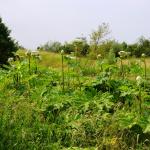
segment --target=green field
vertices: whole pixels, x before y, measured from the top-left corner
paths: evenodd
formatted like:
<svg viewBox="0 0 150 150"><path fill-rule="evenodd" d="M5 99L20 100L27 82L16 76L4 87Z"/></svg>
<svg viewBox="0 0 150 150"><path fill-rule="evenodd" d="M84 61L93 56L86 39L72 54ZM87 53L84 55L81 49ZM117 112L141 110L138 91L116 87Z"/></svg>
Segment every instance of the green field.
<svg viewBox="0 0 150 150"><path fill-rule="evenodd" d="M149 68L150 60L149 58L141 58L137 59L133 58L123 59L117 58L115 61L110 59L112 58L92 60L87 57L85 58L80 58L80 57L73 59L60 54L44 52L40 52L41 59L40 61L38 55L30 55L26 56L23 51L19 51L20 59L11 62L9 68L5 70L0 69L0 149L5 150L24 150L28 149L32 150L82 150L126 150L130 149L141 150L148 150L150 146L150 82L149 78L150 72Z"/></svg>

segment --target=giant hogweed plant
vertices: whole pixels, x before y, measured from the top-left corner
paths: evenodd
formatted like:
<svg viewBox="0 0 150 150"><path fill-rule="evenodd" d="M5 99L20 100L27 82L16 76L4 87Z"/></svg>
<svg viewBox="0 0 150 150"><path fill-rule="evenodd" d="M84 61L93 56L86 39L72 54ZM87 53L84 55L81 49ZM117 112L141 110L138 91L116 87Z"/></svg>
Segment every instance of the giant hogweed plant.
<svg viewBox="0 0 150 150"><path fill-rule="evenodd" d="M30 94L30 90L31 92L30 88L34 86L31 85L35 85L35 81L34 78L36 78L38 76L37 71L38 66L38 62L36 61L39 61L34 59L38 59L36 55L31 53L29 53L26 55L28 56L21 59L18 59L15 61L11 58L8 59L9 64L10 64L9 70L10 74L9 72L10 79L11 78L13 79L13 83L16 88L17 89L21 91L21 89L23 90L27 89L28 93L29 96ZM20 58L20 56L17 57Z"/></svg>
<svg viewBox="0 0 150 150"><path fill-rule="evenodd" d="M37 51L33 51L31 54L32 56L34 67L35 72L34 70L35 74L39 73L38 72L38 65L41 60L41 56L40 55Z"/></svg>
<svg viewBox="0 0 150 150"><path fill-rule="evenodd" d="M66 55L65 57L64 57L67 62L68 72L69 73L65 75L68 75L68 83L69 81L68 85L71 85L71 79L73 83L73 87L71 88L77 88L78 86L81 91L81 87L82 85L80 76L82 76L82 69L80 61L81 60L77 58L77 56ZM70 89L70 86L69 87Z"/></svg>
<svg viewBox="0 0 150 150"><path fill-rule="evenodd" d="M76 65L75 59L76 59L73 54L73 56L71 55L66 55L65 54L64 59L67 63L67 75L66 73L67 77L67 83L68 89L70 89L72 84L72 80L73 80L73 84L74 82L75 78L74 80L75 76L75 69L74 69Z"/></svg>
<svg viewBox="0 0 150 150"><path fill-rule="evenodd" d="M124 69L123 60L126 56L126 52L124 51L119 51L118 53L120 57L120 69L122 70L120 70L122 78L124 79L125 78L125 74Z"/></svg>
<svg viewBox="0 0 150 150"><path fill-rule="evenodd" d="M19 88L20 84L21 86L22 74L22 67L23 67L22 63L19 62L21 61L14 61L13 58L9 58L8 61L10 65L10 70L12 73L14 85L16 88Z"/></svg>

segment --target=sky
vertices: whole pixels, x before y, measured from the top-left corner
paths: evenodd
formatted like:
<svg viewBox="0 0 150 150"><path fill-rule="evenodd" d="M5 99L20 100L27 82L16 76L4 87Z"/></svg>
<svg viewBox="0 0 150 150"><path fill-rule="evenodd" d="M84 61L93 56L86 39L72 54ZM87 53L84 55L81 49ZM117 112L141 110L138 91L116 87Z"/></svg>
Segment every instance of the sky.
<svg viewBox="0 0 150 150"><path fill-rule="evenodd" d="M34 49L48 41L58 41L62 42L67 41L71 41L77 37L83 36L88 38L92 31L98 29L96 28L104 22L108 23L111 31L110 37L120 42L124 41L130 43L136 42L139 37L142 35L149 39L150 35L150 0L0 0L0 15L2 18L4 23L8 26L11 31L11 36L23 46L29 49Z"/></svg>

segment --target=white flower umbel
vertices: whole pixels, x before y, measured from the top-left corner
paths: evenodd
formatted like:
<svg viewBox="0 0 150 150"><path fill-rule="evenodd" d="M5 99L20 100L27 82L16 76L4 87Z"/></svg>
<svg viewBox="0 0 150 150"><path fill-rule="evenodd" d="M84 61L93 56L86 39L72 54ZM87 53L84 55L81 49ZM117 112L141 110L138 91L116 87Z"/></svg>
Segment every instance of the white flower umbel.
<svg viewBox="0 0 150 150"><path fill-rule="evenodd" d="M144 74L146 80L147 77L147 71L146 58L146 54L144 53L142 53L141 57L143 58L141 59L144 64Z"/></svg>
<svg viewBox="0 0 150 150"><path fill-rule="evenodd" d="M118 53L121 59L122 58L123 58L127 56L127 53L124 51L119 51Z"/></svg>
<svg viewBox="0 0 150 150"><path fill-rule="evenodd" d="M64 55L64 50L61 50L61 55Z"/></svg>
<svg viewBox="0 0 150 150"><path fill-rule="evenodd" d="M103 57L101 56L103 55L99 54L97 55L97 59L99 59Z"/></svg>
<svg viewBox="0 0 150 150"><path fill-rule="evenodd" d="M146 54L144 53L142 53L141 57L145 58L146 56Z"/></svg>
<svg viewBox="0 0 150 150"><path fill-rule="evenodd" d="M127 56L127 55L125 51L119 51L118 53L120 57L121 65L121 74L124 80L124 74L125 76L124 72L123 61L121 60Z"/></svg>
<svg viewBox="0 0 150 150"><path fill-rule="evenodd" d="M72 60L77 58L74 57L69 55L64 56L68 59L72 59Z"/></svg>
<svg viewBox="0 0 150 150"><path fill-rule="evenodd" d="M142 84L143 80L141 76L137 76L136 79L138 87L139 86Z"/></svg>
<svg viewBox="0 0 150 150"><path fill-rule="evenodd" d="M141 86L144 81L143 80L141 76L137 76L136 78L138 89L139 87L139 112L141 117L142 111L142 103L141 90Z"/></svg>
<svg viewBox="0 0 150 150"><path fill-rule="evenodd" d="M8 57L8 62L11 63L15 60L11 57L9 59Z"/></svg>

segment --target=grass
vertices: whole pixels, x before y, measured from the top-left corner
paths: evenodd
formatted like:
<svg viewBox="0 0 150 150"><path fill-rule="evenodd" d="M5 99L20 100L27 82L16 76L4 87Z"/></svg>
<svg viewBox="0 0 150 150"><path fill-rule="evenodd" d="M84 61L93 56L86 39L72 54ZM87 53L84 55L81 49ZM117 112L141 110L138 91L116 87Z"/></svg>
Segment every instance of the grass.
<svg viewBox="0 0 150 150"><path fill-rule="evenodd" d="M45 67L50 68L48 67L56 68L60 69L61 67L61 56L57 53L52 53L44 51L40 51L39 53L41 57L40 67L41 66ZM21 50L20 49L17 53L22 56L25 56L25 51Z"/></svg>

